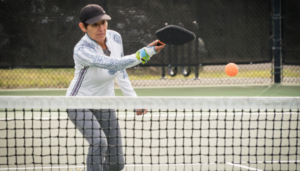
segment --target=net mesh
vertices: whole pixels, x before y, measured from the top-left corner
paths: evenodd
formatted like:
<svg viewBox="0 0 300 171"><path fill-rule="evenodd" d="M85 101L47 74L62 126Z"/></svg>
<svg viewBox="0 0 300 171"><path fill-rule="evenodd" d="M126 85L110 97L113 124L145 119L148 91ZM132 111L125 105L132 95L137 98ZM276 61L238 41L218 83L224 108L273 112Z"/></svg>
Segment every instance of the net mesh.
<svg viewBox="0 0 300 171"><path fill-rule="evenodd" d="M91 165L101 165L102 167L121 168L125 166L125 170L133 170L133 167L158 167L163 170L173 170L175 166L181 170L239 170L243 168L250 170L299 170L299 134L300 98L248 98L244 97L230 98L183 98L154 97L124 98L102 98L80 97L71 98L63 97L1 97L0 126L0 169L29 169L36 170L51 169L55 170L69 168L88 170ZM106 134L89 136L83 133L79 122L85 122L83 132L91 132L95 133L101 130ZM137 109L148 109L148 114L136 116ZM95 143L98 137L107 139L107 144ZM98 154L95 148L106 149L105 152ZM102 160L96 160L97 156L103 156ZM93 114L96 118L89 118L89 114ZM88 160L88 155L95 160ZM95 123L99 123L101 127L97 127ZM94 151L90 152L91 147ZM90 123L94 121L94 125ZM120 128L120 132L116 131Z"/></svg>

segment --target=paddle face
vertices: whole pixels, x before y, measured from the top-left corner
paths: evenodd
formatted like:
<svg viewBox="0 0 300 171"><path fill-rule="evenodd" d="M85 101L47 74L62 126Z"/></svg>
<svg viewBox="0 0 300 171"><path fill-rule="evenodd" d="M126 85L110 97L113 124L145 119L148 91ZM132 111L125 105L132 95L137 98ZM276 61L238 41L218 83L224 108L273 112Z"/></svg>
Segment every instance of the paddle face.
<svg viewBox="0 0 300 171"><path fill-rule="evenodd" d="M191 41L195 40L196 37L194 33L181 27L173 25L169 25L161 29L157 30L155 34L159 41L160 41L157 45L165 44L176 45L178 46L183 45Z"/></svg>

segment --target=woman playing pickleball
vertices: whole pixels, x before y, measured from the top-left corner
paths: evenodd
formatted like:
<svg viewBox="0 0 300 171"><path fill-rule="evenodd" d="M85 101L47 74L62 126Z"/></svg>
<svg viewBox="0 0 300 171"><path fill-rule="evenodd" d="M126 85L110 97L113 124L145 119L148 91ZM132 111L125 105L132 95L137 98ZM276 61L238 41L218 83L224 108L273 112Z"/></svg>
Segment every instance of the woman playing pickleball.
<svg viewBox="0 0 300 171"><path fill-rule="evenodd" d="M139 50L134 54L124 56L122 40L120 34L112 30L108 30L108 23L107 21L111 19L99 5L91 4L86 6L81 10L79 27L85 34L77 44L74 49L75 75L67 91L66 96L115 96L114 89L114 79L116 79L122 91L125 96L137 96L133 89L125 69L132 67L141 63L146 63L154 55L164 48L164 45L156 46L157 41L152 42L146 47ZM83 135L88 142L89 146L87 157L87 171L115 171L124 169L124 158L121 137L121 133L116 115L115 110L111 109L92 110L84 109L68 109L68 115L76 127ZM139 115L148 113L146 109L139 109L136 114Z"/></svg>

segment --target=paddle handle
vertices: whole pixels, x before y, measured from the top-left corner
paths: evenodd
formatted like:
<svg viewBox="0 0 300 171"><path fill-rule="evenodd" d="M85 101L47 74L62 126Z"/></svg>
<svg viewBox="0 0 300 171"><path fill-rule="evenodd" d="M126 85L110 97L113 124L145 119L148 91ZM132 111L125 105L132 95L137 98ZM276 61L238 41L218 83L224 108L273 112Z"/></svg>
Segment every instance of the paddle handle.
<svg viewBox="0 0 300 171"><path fill-rule="evenodd" d="M158 41L157 46L164 45L164 43L159 40L159 43Z"/></svg>

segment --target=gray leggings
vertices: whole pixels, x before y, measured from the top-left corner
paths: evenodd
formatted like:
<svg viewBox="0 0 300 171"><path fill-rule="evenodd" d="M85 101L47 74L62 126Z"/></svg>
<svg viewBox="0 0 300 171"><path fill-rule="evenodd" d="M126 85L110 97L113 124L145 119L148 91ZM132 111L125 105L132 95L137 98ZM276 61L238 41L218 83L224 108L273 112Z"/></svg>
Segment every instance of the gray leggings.
<svg viewBox="0 0 300 171"><path fill-rule="evenodd" d="M89 146L87 158L87 171L118 171L124 169L124 157L122 148L121 133L116 115L115 110L109 109L96 110L82 109L68 109L67 112L70 119L88 142Z"/></svg>

